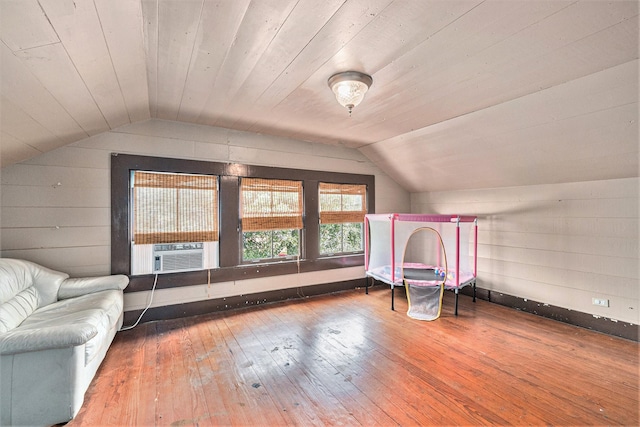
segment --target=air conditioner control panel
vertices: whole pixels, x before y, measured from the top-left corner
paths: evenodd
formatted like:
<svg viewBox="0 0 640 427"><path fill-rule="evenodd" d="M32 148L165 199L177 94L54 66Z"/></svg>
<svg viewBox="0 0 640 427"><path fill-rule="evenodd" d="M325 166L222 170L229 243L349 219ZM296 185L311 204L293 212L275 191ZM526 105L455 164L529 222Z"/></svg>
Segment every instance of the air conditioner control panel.
<svg viewBox="0 0 640 427"><path fill-rule="evenodd" d="M159 251L167 251L184 250L203 249L203 245L202 241L197 243L182 243L162 244L158 244L154 245L154 251L158 252Z"/></svg>

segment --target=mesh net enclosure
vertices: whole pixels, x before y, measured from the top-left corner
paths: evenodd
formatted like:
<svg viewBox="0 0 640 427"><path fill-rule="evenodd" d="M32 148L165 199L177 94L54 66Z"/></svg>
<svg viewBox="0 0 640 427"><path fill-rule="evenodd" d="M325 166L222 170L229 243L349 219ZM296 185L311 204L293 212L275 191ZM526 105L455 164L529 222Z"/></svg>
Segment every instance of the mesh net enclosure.
<svg viewBox="0 0 640 427"><path fill-rule="evenodd" d="M440 316L444 286L418 286L406 284L406 289L409 306L407 313L408 316L414 319L432 321L430 320L435 320Z"/></svg>
<svg viewBox="0 0 640 427"><path fill-rule="evenodd" d="M447 264L445 247L440 233L431 227L421 227L414 230L409 237L404 247L402 261L402 276L408 301L407 315L413 319L431 321L440 317L447 271Z"/></svg>

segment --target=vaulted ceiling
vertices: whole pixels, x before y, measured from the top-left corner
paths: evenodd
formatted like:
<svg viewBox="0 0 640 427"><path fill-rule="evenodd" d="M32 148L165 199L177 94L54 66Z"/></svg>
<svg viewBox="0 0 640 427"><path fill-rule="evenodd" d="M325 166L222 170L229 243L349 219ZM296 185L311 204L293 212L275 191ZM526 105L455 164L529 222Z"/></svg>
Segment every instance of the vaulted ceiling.
<svg viewBox="0 0 640 427"><path fill-rule="evenodd" d="M69 143L130 123L155 118L201 124L357 148L410 192L583 181L638 176L638 1L631 1L331 0L0 0L1 95L0 156L3 166L24 160ZM355 108L352 117L336 101L326 81L334 72L358 70L373 75L373 85L361 105Z"/></svg>

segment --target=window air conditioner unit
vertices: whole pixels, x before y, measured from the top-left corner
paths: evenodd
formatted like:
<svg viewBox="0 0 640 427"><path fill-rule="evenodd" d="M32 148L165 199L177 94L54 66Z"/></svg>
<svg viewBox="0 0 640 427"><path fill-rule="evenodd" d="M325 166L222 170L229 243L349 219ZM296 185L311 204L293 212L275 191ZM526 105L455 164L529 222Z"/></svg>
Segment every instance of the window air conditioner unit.
<svg viewBox="0 0 640 427"><path fill-rule="evenodd" d="M153 273L158 274L200 270L204 269L204 257L203 242L197 243L181 243L159 244L154 244L152 261L153 265Z"/></svg>

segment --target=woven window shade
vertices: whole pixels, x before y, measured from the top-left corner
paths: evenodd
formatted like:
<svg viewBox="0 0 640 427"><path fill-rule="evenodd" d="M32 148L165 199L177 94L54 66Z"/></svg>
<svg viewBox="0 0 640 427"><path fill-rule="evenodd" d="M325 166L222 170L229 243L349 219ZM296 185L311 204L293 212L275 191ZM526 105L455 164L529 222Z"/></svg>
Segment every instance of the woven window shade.
<svg viewBox="0 0 640 427"><path fill-rule="evenodd" d="M366 195L366 185L323 183L319 183L320 223L325 224L352 223L359 223L364 221L364 216L367 212Z"/></svg>
<svg viewBox="0 0 640 427"><path fill-rule="evenodd" d="M140 171L134 171L134 243L142 244L214 241L218 240L218 176L146 172Z"/></svg>
<svg viewBox="0 0 640 427"><path fill-rule="evenodd" d="M252 178L242 178L240 189L240 213L243 231L261 231L303 228L303 210L302 181Z"/></svg>

